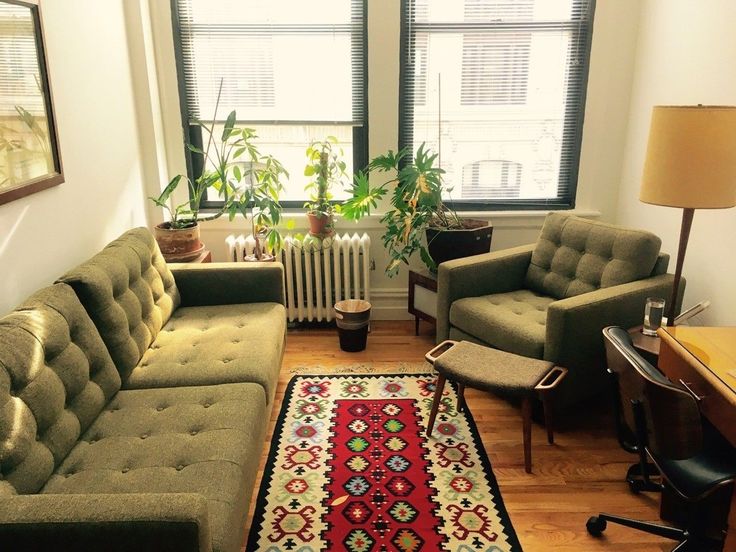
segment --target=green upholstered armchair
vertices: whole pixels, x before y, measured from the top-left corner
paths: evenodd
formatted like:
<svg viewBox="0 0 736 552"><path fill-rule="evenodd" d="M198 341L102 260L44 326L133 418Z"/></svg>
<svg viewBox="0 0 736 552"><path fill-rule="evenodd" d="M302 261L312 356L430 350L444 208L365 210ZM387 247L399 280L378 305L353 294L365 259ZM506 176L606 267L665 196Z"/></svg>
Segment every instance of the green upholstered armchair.
<svg viewBox="0 0 736 552"><path fill-rule="evenodd" d="M649 232L624 228L558 213L547 215L538 243L442 263L439 267L438 287L437 342L447 339L467 340L528 357L549 360L571 371L559 391L561 403L568 404L598 393L605 386L604 351L601 330L608 325L631 327L641 323L646 297L669 297L674 277L666 272L670 256L660 253L661 240ZM684 286L680 290L680 302Z"/></svg>

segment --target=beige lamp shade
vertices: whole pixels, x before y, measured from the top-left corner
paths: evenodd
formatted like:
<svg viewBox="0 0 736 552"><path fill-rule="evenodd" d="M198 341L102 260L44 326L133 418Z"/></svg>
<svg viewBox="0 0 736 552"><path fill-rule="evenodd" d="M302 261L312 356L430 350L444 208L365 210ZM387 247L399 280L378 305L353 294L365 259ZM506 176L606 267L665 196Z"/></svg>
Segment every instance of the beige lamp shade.
<svg viewBox="0 0 736 552"><path fill-rule="evenodd" d="M685 208L727 208L736 206L736 106L655 106L653 110L648 144L640 192L640 200L649 204Z"/></svg>

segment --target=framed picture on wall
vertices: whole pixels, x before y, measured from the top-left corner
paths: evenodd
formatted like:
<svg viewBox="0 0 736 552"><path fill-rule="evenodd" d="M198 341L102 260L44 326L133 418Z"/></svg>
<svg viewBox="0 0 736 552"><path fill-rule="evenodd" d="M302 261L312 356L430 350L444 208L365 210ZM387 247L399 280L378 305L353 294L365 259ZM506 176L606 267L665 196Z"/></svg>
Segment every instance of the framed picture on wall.
<svg viewBox="0 0 736 552"><path fill-rule="evenodd" d="M64 182L45 53L40 10L37 0L0 0L0 205Z"/></svg>

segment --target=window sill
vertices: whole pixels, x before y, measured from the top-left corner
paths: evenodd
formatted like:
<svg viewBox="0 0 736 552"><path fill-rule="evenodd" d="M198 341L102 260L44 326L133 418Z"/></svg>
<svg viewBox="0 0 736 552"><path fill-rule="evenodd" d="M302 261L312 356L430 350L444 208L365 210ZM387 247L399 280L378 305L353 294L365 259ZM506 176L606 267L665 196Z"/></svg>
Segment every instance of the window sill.
<svg viewBox="0 0 736 552"><path fill-rule="evenodd" d="M506 210L502 211L459 211L460 216L492 221L493 227L502 228L530 228L539 227L549 211L539 210L523 210L515 211ZM377 212L357 222L351 222L342 220L338 221L337 228L338 232L347 232L381 230L385 227L380 221L384 213ZM242 232L245 226L242 215L238 215L231 223L226 216L203 223L203 230L234 231ZM293 232L300 232L305 230L308 226L306 214L303 210L290 210L286 209L283 214L283 226L293 220L294 226ZM597 218L601 215L600 211L589 209L572 209L563 212L586 218Z"/></svg>

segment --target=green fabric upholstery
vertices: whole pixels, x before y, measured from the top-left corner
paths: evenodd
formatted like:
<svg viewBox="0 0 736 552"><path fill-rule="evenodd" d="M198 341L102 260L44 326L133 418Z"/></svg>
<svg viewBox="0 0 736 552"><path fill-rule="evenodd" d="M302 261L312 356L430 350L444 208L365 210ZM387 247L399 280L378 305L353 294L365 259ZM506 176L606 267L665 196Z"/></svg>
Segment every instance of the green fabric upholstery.
<svg viewBox="0 0 736 552"><path fill-rule="evenodd" d="M145 228L137 228L127 232L107 246L91 259L67 273L59 280L71 285L95 324L107 347L114 362L124 381L178 305L180 300L173 276L169 270L151 233Z"/></svg>
<svg viewBox="0 0 736 552"><path fill-rule="evenodd" d="M624 228L559 213L551 213L546 218L530 262L526 276L525 287L551 297L560 299L642 279L650 275L657 262L661 239L649 232Z"/></svg>
<svg viewBox="0 0 736 552"><path fill-rule="evenodd" d="M246 513L255 481L268 415L267 405L261 387L256 384L244 383L164 389L122 390L117 395L86 433L42 489L42 494L195 493L206 497L213 551L236 551L240 549Z"/></svg>
<svg viewBox="0 0 736 552"><path fill-rule="evenodd" d="M283 264L276 262L255 262L247 263L169 264L181 296L181 306L201 306L239 304L258 302L270 302L284 304L284 273Z"/></svg>
<svg viewBox="0 0 736 552"><path fill-rule="evenodd" d="M124 383L125 388L145 388L202 385L235 382L253 382L262 385L269 403L274 396L283 354L286 325L286 314L283 305L276 303L252 303L248 304L198 307L179 307Z"/></svg>
<svg viewBox="0 0 736 552"><path fill-rule="evenodd" d="M30 552L69 552L92 551L119 552L211 552L212 548L206 499L199 494L171 493L161 494L146 492L124 494L31 495L0 499L0 542L3 550Z"/></svg>
<svg viewBox="0 0 736 552"><path fill-rule="evenodd" d="M649 296L669 297L674 277L666 273L670 256L659 252L660 239L648 233L585 220L569 215L551 213L546 220L537 244L441 263L438 273L437 343L446 339L465 340L529 357L549 361L567 368L569 372L556 393L556 403L569 404L598 393L606 385L602 329L610 324L628 328L642 323L645 300ZM683 283L676 308L678 312L684 288Z"/></svg>
<svg viewBox="0 0 736 552"><path fill-rule="evenodd" d="M530 395L535 387L554 366L551 362L527 358L519 355L497 350L470 342L462 341L443 353L434 364L435 369L449 379L473 388L487 391L500 392L506 395L521 396Z"/></svg>
<svg viewBox="0 0 736 552"><path fill-rule="evenodd" d="M496 252L463 258L441 263L438 269L437 324L437 343L448 338L451 326L449 317L451 305L458 299L513 291L523 288L524 279L531 257L533 245L528 245Z"/></svg>
<svg viewBox="0 0 736 552"><path fill-rule="evenodd" d="M41 290L29 298L15 311L0 320L0 495L25 494L38 492L55 469L75 445L80 436L93 422L120 387L120 378L92 322L70 287L60 284Z"/></svg>
<svg viewBox="0 0 736 552"><path fill-rule="evenodd" d="M511 292L458 299L450 307L450 323L461 330L480 339L484 342L493 344L495 348L532 358L541 359L544 355L547 309L555 299L541 295L529 290L523 289Z"/></svg>

